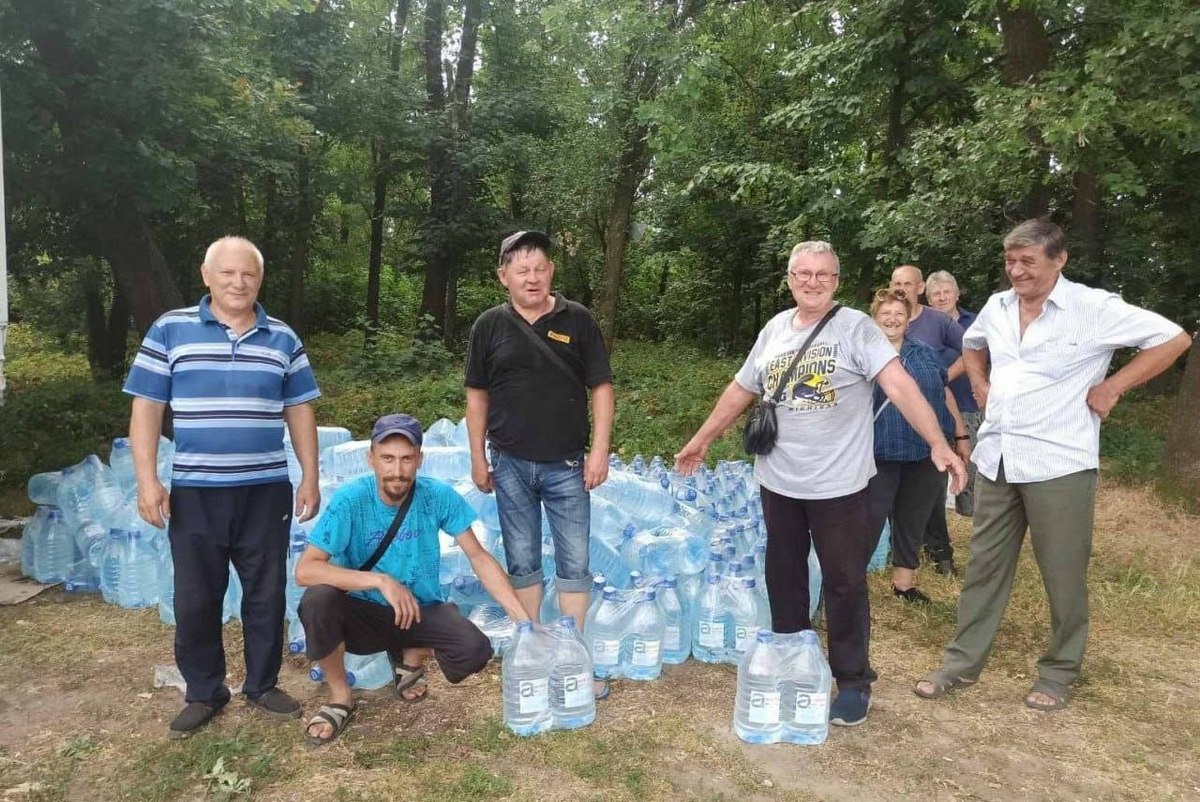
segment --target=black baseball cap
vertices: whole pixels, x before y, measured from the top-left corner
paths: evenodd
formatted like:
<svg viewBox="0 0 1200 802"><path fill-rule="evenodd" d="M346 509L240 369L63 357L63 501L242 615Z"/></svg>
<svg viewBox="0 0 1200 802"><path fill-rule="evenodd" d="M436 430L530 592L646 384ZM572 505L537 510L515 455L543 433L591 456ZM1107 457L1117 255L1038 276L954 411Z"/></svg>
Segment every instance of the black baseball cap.
<svg viewBox="0 0 1200 802"><path fill-rule="evenodd" d="M420 422L413 416L402 413L395 413L382 416L375 423L371 437L372 443L379 443L392 435L402 435L419 448L423 441L423 432Z"/></svg>
<svg viewBox="0 0 1200 802"><path fill-rule="evenodd" d="M499 258L502 262L505 255L526 244L535 245L548 253L551 246L550 238L545 233L538 231L518 231L508 236L502 241L499 252Z"/></svg>

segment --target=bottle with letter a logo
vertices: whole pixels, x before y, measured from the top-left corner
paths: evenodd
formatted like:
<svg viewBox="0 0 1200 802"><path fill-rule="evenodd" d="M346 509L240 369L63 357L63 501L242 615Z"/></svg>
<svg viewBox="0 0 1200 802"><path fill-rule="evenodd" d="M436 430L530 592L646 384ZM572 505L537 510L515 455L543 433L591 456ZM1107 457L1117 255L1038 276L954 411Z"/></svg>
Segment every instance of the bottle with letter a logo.
<svg viewBox="0 0 1200 802"><path fill-rule="evenodd" d="M620 591L611 586L606 586L603 592L602 601L590 611L585 627L588 646L595 676L602 679L616 677L620 674L620 660L622 629Z"/></svg>
<svg viewBox="0 0 1200 802"><path fill-rule="evenodd" d="M663 613L657 602L656 590L641 587L631 592L633 604L624 633L621 674L629 679L640 680L652 680L658 678L661 673L663 658L662 646L665 628Z"/></svg>
<svg viewBox="0 0 1200 802"><path fill-rule="evenodd" d="M553 724L550 700L550 676L553 651L549 636L536 630L531 622L523 621L519 625L504 657L502 668L502 686L504 723L517 736L530 736L549 730Z"/></svg>
<svg viewBox="0 0 1200 802"><path fill-rule="evenodd" d="M550 679L550 690L553 725L555 729L573 729L587 726L595 719L595 702L591 658L573 617L564 615L549 630L555 642Z"/></svg>
<svg viewBox="0 0 1200 802"><path fill-rule="evenodd" d="M772 633L764 630L756 633L754 643L746 650L738 670L738 680L734 714L734 733L745 742L755 744L776 743L780 741L783 733L782 714L783 689L786 673L782 652L777 646Z"/></svg>
<svg viewBox="0 0 1200 802"><path fill-rule="evenodd" d="M783 740L792 743L813 745L823 743L828 736L831 683L831 671L821 647L817 633L810 629L788 637L787 661L788 669L784 690L782 715L784 724Z"/></svg>

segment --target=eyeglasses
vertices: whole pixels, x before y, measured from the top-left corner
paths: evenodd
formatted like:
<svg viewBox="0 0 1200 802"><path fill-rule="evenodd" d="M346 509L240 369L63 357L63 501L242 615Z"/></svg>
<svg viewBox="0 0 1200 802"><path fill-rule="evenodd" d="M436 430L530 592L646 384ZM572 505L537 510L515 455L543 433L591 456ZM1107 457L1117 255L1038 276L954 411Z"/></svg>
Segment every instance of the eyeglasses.
<svg viewBox="0 0 1200 802"><path fill-rule="evenodd" d="M835 272L788 271L788 278L802 284L806 284L815 278L818 283L825 285L830 284L836 279L839 274Z"/></svg>

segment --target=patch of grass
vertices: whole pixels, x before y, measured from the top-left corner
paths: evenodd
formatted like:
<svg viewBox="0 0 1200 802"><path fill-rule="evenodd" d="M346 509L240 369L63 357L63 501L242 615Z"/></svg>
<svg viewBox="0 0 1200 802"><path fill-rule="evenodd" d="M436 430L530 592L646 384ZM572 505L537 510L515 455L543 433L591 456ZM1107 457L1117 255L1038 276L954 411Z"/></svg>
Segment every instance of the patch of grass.
<svg viewBox="0 0 1200 802"><path fill-rule="evenodd" d="M423 760L431 745L430 739L422 736L416 737L400 737L383 746L361 749L354 752L354 760L357 765L367 769L386 767L393 768L410 768Z"/></svg>
<svg viewBox="0 0 1200 802"><path fill-rule="evenodd" d="M164 800L173 798L197 784L205 784L226 795L242 793L238 780L249 784L244 787L258 789L276 779L280 772L278 756L295 744L294 730L267 723L263 726L242 726L231 735L203 732L182 741L158 740L140 745L129 757L129 764L121 768L115 779L124 797L139 800Z"/></svg>
<svg viewBox="0 0 1200 802"><path fill-rule="evenodd" d="M1166 434L1174 406L1174 396L1147 397L1143 394L1135 393L1121 401L1102 425L1100 438L1101 454L1105 461L1105 478L1130 483L1153 481L1161 474Z"/></svg>
<svg viewBox="0 0 1200 802"><path fill-rule="evenodd" d="M99 747L95 740L89 735L83 735L73 739L60 751L60 755L67 758L71 758L80 757L91 754L97 751Z"/></svg>
<svg viewBox="0 0 1200 802"><path fill-rule="evenodd" d="M515 737L506 730L501 719L496 716L489 716L474 723L466 737L466 741L474 750L487 754L493 755L501 753L511 748L515 742Z"/></svg>
<svg viewBox="0 0 1200 802"><path fill-rule="evenodd" d="M435 787L430 789L430 794L424 798L432 800L444 799L448 802L458 802L465 799L496 799L509 796L513 791L513 782L506 777L492 772L478 764L472 763L465 766L457 780L447 785L438 782Z"/></svg>

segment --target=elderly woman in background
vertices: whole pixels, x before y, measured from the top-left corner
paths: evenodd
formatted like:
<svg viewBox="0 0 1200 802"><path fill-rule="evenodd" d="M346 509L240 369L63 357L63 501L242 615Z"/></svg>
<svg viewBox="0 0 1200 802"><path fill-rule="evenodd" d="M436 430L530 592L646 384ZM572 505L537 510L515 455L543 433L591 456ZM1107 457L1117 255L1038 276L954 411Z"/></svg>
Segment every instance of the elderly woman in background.
<svg viewBox="0 0 1200 802"><path fill-rule="evenodd" d="M945 479L933 462L929 445L887 398L880 387L875 388L874 453L877 473L869 481L868 492L871 531L878 533L888 517L892 522L892 591L907 602L928 604L930 599L915 586L922 536L931 518L944 498ZM900 358L901 363L935 413L942 431L955 442L959 454L964 461L969 460L970 446L954 396L949 389L947 371L942 361L932 348L906 336L915 301L900 290L883 289L877 292L870 309L872 317Z"/></svg>
<svg viewBox="0 0 1200 802"><path fill-rule="evenodd" d="M964 479L964 465L945 440L936 416L877 326L861 311L835 307L840 262L828 242L814 241L797 244L788 261L787 282L796 305L774 316L761 331L752 350L702 426L675 456L677 470L689 475L704 461L709 445L731 427L750 403L781 391L777 408L778 438L772 451L755 459L755 479L759 482L767 531L766 581L774 631L785 633L811 628L806 562L811 546L815 547L823 575L829 658L839 691L831 709L831 723L850 727L865 721L870 704L870 686L876 676L869 665L870 620L865 567L878 532L870 529L866 485L875 471L872 417L874 381L931 447L931 458L939 471L951 470L956 488ZM792 370L787 370L809 336L829 313L833 313Z"/></svg>
<svg viewBox="0 0 1200 802"><path fill-rule="evenodd" d="M932 273L926 280L926 297L930 306L947 314L957 322L965 332L975 320L976 313L959 307L960 293L958 284L953 275L944 270ZM959 407L972 448L975 444L978 430L982 422L982 414L971 390L968 378L965 374L950 382L950 388ZM974 515L974 485L976 470L974 464L968 464L968 478L966 486L955 498L955 508L959 514L969 517Z"/></svg>

